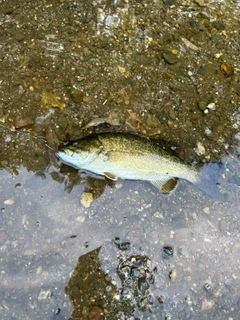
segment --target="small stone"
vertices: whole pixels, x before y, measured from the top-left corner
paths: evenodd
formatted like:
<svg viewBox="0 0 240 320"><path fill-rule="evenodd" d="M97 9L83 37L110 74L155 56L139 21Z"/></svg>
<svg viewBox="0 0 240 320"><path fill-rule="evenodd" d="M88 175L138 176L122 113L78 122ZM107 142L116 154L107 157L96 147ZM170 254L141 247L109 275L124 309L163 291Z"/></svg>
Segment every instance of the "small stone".
<svg viewBox="0 0 240 320"><path fill-rule="evenodd" d="M83 206L83 207L88 208L89 208L94 198L93 199L93 194L89 192L83 192L82 196L80 201Z"/></svg>
<svg viewBox="0 0 240 320"><path fill-rule="evenodd" d="M91 102L92 98L91 96L83 96L83 102L87 103Z"/></svg>
<svg viewBox="0 0 240 320"><path fill-rule="evenodd" d="M202 303L202 310L207 310L211 309L214 305L214 301L212 300L204 300Z"/></svg>
<svg viewBox="0 0 240 320"><path fill-rule="evenodd" d="M222 56L222 53L216 53L215 55L214 53L214 57L218 59Z"/></svg>
<svg viewBox="0 0 240 320"><path fill-rule="evenodd" d="M191 117L192 119L192 120L196 121L200 118L199 117L196 113L193 113Z"/></svg>
<svg viewBox="0 0 240 320"><path fill-rule="evenodd" d="M203 101L199 101L198 104L198 108L202 111L204 111L207 107L206 103Z"/></svg>
<svg viewBox="0 0 240 320"><path fill-rule="evenodd" d="M4 168L6 168L8 164L8 161L6 160L2 160L0 163L1 163L1 167Z"/></svg>
<svg viewBox="0 0 240 320"><path fill-rule="evenodd" d="M25 37L25 35L23 33L19 32L18 32L13 35L13 39L19 41L19 42L23 40Z"/></svg>
<svg viewBox="0 0 240 320"><path fill-rule="evenodd" d="M174 271L170 271L169 273L169 277L171 281L171 282L175 282L176 280L177 275L176 271L172 270Z"/></svg>
<svg viewBox="0 0 240 320"><path fill-rule="evenodd" d="M210 283L206 283L204 286L204 289L209 292L212 291L212 285Z"/></svg>
<svg viewBox="0 0 240 320"><path fill-rule="evenodd" d="M38 297L38 300L43 300L47 298L51 295L51 291L49 290L41 290Z"/></svg>
<svg viewBox="0 0 240 320"><path fill-rule="evenodd" d="M20 129L26 127L28 127L34 124L34 119L28 116L24 117L19 116L19 118L18 116L15 122L15 125L16 129Z"/></svg>
<svg viewBox="0 0 240 320"><path fill-rule="evenodd" d="M233 75L234 71L233 67L229 64L227 63L222 63L220 67L221 70L223 74L227 77L229 77Z"/></svg>
<svg viewBox="0 0 240 320"><path fill-rule="evenodd" d="M216 110L216 104L214 102L207 105L208 110L209 109L212 110Z"/></svg>
<svg viewBox="0 0 240 320"><path fill-rule="evenodd" d="M205 0L195 0L195 1L198 5L202 7L203 6L205 6Z"/></svg>
<svg viewBox="0 0 240 320"><path fill-rule="evenodd" d="M173 120L176 120L176 114L174 109L170 109L169 113L169 117Z"/></svg>
<svg viewBox="0 0 240 320"><path fill-rule="evenodd" d="M153 216L153 217L157 218L162 219L164 218L163 214L160 212L156 211Z"/></svg>
<svg viewBox="0 0 240 320"><path fill-rule="evenodd" d="M165 259L169 259L172 255L173 257L173 247L171 246L164 246L163 249L163 258Z"/></svg>
<svg viewBox="0 0 240 320"><path fill-rule="evenodd" d="M111 277L108 275L105 276L105 281L110 282L111 281Z"/></svg>
<svg viewBox="0 0 240 320"><path fill-rule="evenodd" d="M96 306L95 306L90 310L89 315L89 319L92 320L99 320L104 319L103 315L103 311L100 307Z"/></svg>
<svg viewBox="0 0 240 320"><path fill-rule="evenodd" d="M71 97L74 102L77 103L81 103L83 100L84 95L82 91L78 89L73 89L71 93Z"/></svg>
<svg viewBox="0 0 240 320"><path fill-rule="evenodd" d="M4 201L4 204L7 205L11 205L15 203L14 199L8 199Z"/></svg>
<svg viewBox="0 0 240 320"><path fill-rule="evenodd" d="M207 135L207 137L209 140L216 141L219 139L219 135L218 132L211 132L211 133Z"/></svg>
<svg viewBox="0 0 240 320"><path fill-rule="evenodd" d="M41 274L43 270L42 266L39 266L36 271L36 274L39 275Z"/></svg>
<svg viewBox="0 0 240 320"><path fill-rule="evenodd" d="M199 155L204 155L205 153L205 149L204 145L200 142L197 142L197 145L195 149L194 147L194 151L198 154L197 155L201 156Z"/></svg>
<svg viewBox="0 0 240 320"><path fill-rule="evenodd" d="M218 20L214 20L212 23L212 27L216 29L216 30L223 31L224 31L226 27L225 26L223 22L222 24L222 22Z"/></svg>
<svg viewBox="0 0 240 320"><path fill-rule="evenodd" d="M41 94L39 93L35 93L33 97L35 101L36 102L40 102L42 98Z"/></svg>
<svg viewBox="0 0 240 320"><path fill-rule="evenodd" d="M210 208L208 207L206 207L203 209L204 213L209 214L210 212Z"/></svg>
<svg viewBox="0 0 240 320"><path fill-rule="evenodd" d="M42 94L42 99L41 103L42 107L50 107L57 108L61 109L65 107L65 103L62 103L60 102L61 98L62 97L58 96L55 94L45 91L43 91ZM51 85L50 87L49 85L49 91L50 89Z"/></svg>
<svg viewBox="0 0 240 320"><path fill-rule="evenodd" d="M76 219L76 221L80 222L78 223L83 223L85 221L85 217L83 216L78 216Z"/></svg>
<svg viewBox="0 0 240 320"><path fill-rule="evenodd" d="M168 51L163 53L163 58L165 61L166 62L171 65L176 64L179 60L176 54L171 53L173 52Z"/></svg>

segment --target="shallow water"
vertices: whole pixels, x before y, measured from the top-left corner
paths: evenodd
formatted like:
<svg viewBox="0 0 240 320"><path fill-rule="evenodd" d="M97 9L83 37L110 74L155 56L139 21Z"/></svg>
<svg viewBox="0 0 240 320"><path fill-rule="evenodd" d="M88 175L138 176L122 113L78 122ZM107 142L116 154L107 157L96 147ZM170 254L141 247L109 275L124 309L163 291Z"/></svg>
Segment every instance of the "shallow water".
<svg viewBox="0 0 240 320"><path fill-rule="evenodd" d="M75 186L70 193L65 190L65 184L54 181L50 175L51 167L44 177L34 175L21 166L18 175L11 175L5 171L1 170L1 298L1 309L2 319L69 319L74 304L74 283L80 281L79 290L81 298L85 305L80 306L79 319L88 319L88 313L95 304L106 309L106 319L113 319L112 307L123 299L128 306L122 305L115 310L116 319L134 319L130 312L142 319L169 319L178 317L178 319L237 319L240 307L239 296L240 275L239 208L240 201L239 184L240 169L238 160L232 157L225 157L226 170L220 182L222 198L219 202L205 195L185 181L181 181L179 188L169 197L164 196L148 183L128 181L118 181L118 188L113 189L106 187L105 192L98 198L94 200L89 208L82 207L79 200L85 184ZM134 269L137 273L142 267L150 280L143 279L148 285L144 292L136 292L135 283L140 276L131 274L129 270ZM113 292L111 297L105 297L104 305L99 305L98 291ZM173 253L167 260L163 253L163 246L173 247ZM92 262L86 258L96 248L101 248ZM91 275L92 279L87 287L82 281ZM89 274L93 261L98 266ZM73 277L74 268L83 270ZM141 261L145 256L145 261L134 266L134 260ZM138 299L145 298L143 308ZM85 257L78 266L78 257ZM98 269L103 270L103 275L99 275ZM105 284L106 273L110 277ZM126 317L122 315L130 308ZM170 280L170 272L174 276ZM93 282L99 283L94 287ZM69 289L65 292L69 282Z"/></svg>

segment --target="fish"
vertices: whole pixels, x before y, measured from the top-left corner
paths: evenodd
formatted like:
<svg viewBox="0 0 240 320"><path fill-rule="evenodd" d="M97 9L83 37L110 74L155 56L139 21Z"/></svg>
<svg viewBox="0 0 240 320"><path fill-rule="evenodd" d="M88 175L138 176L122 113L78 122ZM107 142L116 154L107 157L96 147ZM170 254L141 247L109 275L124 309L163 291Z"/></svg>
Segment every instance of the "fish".
<svg viewBox="0 0 240 320"><path fill-rule="evenodd" d="M102 176L114 181L118 179L129 180L141 180L150 182L162 192L166 194L171 194L177 187L179 178L186 180L213 198L220 199L220 193L218 183L220 177L223 172L223 164L219 162L202 163L194 166L187 163L183 160L169 153L154 142L145 137L132 134L122 133L114 133L107 132L90 135L79 140L70 142L64 146L59 148L56 154L60 161L72 167L92 173L99 176Z"/></svg>

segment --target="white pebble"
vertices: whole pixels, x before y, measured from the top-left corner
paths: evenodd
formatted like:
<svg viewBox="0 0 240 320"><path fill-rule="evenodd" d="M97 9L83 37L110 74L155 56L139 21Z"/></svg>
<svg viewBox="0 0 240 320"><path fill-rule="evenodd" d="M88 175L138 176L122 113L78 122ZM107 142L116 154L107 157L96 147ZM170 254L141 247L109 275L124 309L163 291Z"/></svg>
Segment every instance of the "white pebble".
<svg viewBox="0 0 240 320"><path fill-rule="evenodd" d="M14 199L8 199L4 201L4 204L7 205L11 205L15 203Z"/></svg>

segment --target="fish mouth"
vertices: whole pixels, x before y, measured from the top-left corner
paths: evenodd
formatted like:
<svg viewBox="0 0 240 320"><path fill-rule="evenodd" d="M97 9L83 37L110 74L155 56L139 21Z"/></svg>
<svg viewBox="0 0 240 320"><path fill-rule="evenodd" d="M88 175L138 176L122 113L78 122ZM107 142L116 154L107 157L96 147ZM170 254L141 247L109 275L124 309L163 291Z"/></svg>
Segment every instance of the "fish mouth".
<svg viewBox="0 0 240 320"><path fill-rule="evenodd" d="M61 149L56 153L61 156L61 154L62 154L72 157L74 153L74 151L70 149Z"/></svg>

